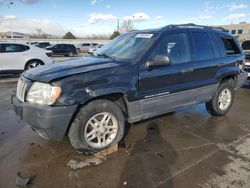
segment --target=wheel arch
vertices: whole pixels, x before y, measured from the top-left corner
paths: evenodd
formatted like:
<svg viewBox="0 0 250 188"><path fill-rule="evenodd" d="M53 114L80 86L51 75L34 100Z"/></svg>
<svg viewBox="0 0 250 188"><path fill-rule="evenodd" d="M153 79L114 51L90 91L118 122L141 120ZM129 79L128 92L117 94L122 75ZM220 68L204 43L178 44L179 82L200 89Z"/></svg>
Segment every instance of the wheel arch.
<svg viewBox="0 0 250 188"><path fill-rule="evenodd" d="M45 64L42 60L37 58L32 58L34 59L29 59L25 64L24 68L26 71L27 68L27 66L30 62L35 61L39 61L43 66Z"/></svg>
<svg viewBox="0 0 250 188"><path fill-rule="evenodd" d="M234 87L237 82L237 78L240 73L239 69L235 67L236 68L231 69L233 68L229 68L223 69L217 72L216 77L219 83L221 83L225 81L229 81Z"/></svg>
<svg viewBox="0 0 250 188"><path fill-rule="evenodd" d="M120 92L113 92L115 93L110 93L101 95L94 97L91 98L79 104L76 109L72 116L71 120L67 128L66 135L74 119L79 112L82 107L87 104L96 100L102 99L109 100L117 104L121 109L126 119L128 115L127 101L124 93Z"/></svg>
<svg viewBox="0 0 250 188"><path fill-rule="evenodd" d="M96 100L101 99L109 100L115 102L122 110L125 115L127 114L127 104L125 96L125 94L121 92L116 92L112 93L109 93L97 96L90 99L84 102L79 105L78 105L80 109L83 105L85 105L89 103Z"/></svg>

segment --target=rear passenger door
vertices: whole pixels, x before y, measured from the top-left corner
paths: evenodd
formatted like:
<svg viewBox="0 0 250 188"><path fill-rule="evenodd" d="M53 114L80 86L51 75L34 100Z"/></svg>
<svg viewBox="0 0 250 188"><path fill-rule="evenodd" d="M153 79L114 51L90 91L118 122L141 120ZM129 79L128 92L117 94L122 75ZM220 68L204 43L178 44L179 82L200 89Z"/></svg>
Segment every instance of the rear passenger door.
<svg viewBox="0 0 250 188"><path fill-rule="evenodd" d="M216 73L218 69L222 62L221 55L218 49L215 48L217 48L216 43L213 37L209 31L198 29L200 30L190 30L190 33L192 41L193 48L192 59L196 66L193 77L194 76L195 76L197 80L197 84L196 82L197 87L212 86L213 84L216 89L216 84L217 82L216 77Z"/></svg>

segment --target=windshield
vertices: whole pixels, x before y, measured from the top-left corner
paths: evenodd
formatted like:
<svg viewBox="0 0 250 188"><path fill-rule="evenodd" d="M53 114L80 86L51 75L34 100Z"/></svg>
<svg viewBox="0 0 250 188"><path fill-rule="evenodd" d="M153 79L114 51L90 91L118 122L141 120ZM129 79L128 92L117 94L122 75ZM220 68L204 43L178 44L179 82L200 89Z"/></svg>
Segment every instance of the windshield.
<svg viewBox="0 0 250 188"><path fill-rule="evenodd" d="M136 58L140 58L153 43L156 39L157 37L153 34L147 34L129 33L120 36L116 38L98 50L96 51L95 56L104 56L120 60L132 60Z"/></svg>

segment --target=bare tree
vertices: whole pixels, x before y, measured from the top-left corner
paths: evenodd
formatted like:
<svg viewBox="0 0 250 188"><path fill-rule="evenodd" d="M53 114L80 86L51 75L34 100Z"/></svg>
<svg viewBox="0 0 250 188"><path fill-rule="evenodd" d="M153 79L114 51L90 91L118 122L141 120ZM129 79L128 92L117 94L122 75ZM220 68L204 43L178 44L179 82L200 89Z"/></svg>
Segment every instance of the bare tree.
<svg viewBox="0 0 250 188"><path fill-rule="evenodd" d="M36 30L38 34L39 38L40 37L42 33L43 33L41 28L37 28Z"/></svg>
<svg viewBox="0 0 250 188"><path fill-rule="evenodd" d="M133 22L133 20L131 19L127 19L123 20L123 21L121 25L120 30L121 33L125 33L130 31L134 29Z"/></svg>

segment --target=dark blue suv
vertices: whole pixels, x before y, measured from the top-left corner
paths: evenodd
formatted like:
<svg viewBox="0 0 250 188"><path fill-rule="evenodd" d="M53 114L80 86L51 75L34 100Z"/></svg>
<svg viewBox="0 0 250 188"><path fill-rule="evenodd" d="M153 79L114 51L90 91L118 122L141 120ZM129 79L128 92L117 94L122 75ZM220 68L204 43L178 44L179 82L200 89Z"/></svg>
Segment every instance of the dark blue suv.
<svg viewBox="0 0 250 188"><path fill-rule="evenodd" d="M16 95L12 96L12 100L16 114L24 121L28 123L39 135L45 138L60 140L67 133L71 143L77 150L91 153L99 151L118 143L123 137L126 122L132 123L169 112L185 106L201 103L205 103L207 109L212 115L219 116L226 114L232 106L234 97L234 91L243 85L247 78L247 74L243 70L244 53L235 38L223 29L191 24L184 25L170 25L163 28L151 30L135 31L124 34L116 38L96 52L93 56L81 58L41 67L23 73L19 80Z"/></svg>

